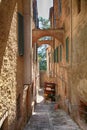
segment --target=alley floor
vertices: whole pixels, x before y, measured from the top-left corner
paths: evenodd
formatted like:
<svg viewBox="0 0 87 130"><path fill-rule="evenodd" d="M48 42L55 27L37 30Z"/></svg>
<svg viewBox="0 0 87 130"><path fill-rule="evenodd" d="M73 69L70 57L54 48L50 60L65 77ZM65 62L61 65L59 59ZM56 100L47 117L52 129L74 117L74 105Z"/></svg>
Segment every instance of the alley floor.
<svg viewBox="0 0 87 130"><path fill-rule="evenodd" d="M35 111L33 113L31 118L26 126L24 130L81 130L77 124L68 116L70 115L67 115L67 113L60 109L55 110L54 108L55 104L56 103L44 103L42 93L42 89L41 91L40 89L39 94L37 98L37 102L38 102L35 108Z"/></svg>

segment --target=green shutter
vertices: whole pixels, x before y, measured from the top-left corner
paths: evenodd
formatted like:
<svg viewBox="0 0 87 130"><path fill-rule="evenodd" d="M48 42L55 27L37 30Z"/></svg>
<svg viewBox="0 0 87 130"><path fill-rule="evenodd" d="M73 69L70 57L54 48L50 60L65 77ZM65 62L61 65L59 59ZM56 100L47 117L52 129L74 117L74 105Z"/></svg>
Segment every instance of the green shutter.
<svg viewBox="0 0 87 130"><path fill-rule="evenodd" d="M58 55L58 46L54 51L54 63L57 62L59 62Z"/></svg>
<svg viewBox="0 0 87 130"><path fill-rule="evenodd" d="M66 41L66 60L68 63L69 59L69 38L67 36Z"/></svg>
<svg viewBox="0 0 87 130"><path fill-rule="evenodd" d="M38 46L36 42L34 45L34 46L33 59L34 62L37 61L37 50Z"/></svg>
<svg viewBox="0 0 87 130"><path fill-rule="evenodd" d="M56 52L57 54L56 50L55 48L55 63L57 59L57 55Z"/></svg>
<svg viewBox="0 0 87 130"><path fill-rule="evenodd" d="M19 12L18 15L18 49L19 55L22 55L20 56L24 55L24 21L23 17Z"/></svg>
<svg viewBox="0 0 87 130"><path fill-rule="evenodd" d="M55 57L56 53L54 49L54 64L56 61L56 55Z"/></svg>
<svg viewBox="0 0 87 130"><path fill-rule="evenodd" d="M59 48L57 46L56 51L56 61L58 64L59 60L59 55L58 57Z"/></svg>
<svg viewBox="0 0 87 130"><path fill-rule="evenodd" d="M54 62L54 50L52 53L52 62Z"/></svg>
<svg viewBox="0 0 87 130"><path fill-rule="evenodd" d="M58 17L60 18L62 11L62 4L61 0L58 0Z"/></svg>
<svg viewBox="0 0 87 130"><path fill-rule="evenodd" d="M60 45L60 61L62 61L62 45Z"/></svg>

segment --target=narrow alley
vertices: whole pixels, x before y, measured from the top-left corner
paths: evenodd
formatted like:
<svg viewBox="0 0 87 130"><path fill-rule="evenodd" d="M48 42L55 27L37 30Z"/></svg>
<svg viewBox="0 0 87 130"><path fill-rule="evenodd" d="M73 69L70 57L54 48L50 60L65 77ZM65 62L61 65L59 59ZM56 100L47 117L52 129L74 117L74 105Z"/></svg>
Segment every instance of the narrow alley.
<svg viewBox="0 0 87 130"><path fill-rule="evenodd" d="M39 94L37 98L37 103L35 109L35 110L32 115L31 118L26 126L24 130L80 130L79 126L69 117L70 116L66 114L66 112L60 109L55 109L55 105L54 101L53 103L45 103L44 100L43 96L42 89L40 89Z"/></svg>
<svg viewBox="0 0 87 130"><path fill-rule="evenodd" d="M87 130L87 0L0 0L0 130Z"/></svg>

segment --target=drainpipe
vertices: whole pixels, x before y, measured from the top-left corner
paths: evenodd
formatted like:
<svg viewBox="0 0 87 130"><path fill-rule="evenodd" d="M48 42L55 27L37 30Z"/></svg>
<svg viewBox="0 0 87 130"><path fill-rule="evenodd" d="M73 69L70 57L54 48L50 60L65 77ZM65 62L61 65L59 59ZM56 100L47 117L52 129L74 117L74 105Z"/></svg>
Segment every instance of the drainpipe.
<svg viewBox="0 0 87 130"><path fill-rule="evenodd" d="M29 84L27 85L31 84L32 80L32 51L31 53L32 49L32 22L31 7L32 7L31 4L32 3L31 0L24 0L24 84Z"/></svg>

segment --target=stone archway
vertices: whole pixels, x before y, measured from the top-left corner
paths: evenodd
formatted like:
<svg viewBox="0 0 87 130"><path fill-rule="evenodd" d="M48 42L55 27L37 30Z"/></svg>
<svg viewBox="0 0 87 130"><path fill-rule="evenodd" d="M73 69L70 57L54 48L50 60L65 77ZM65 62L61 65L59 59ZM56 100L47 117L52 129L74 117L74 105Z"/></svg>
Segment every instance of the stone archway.
<svg viewBox="0 0 87 130"><path fill-rule="evenodd" d="M33 29L32 34L32 41L33 43L37 42L38 39L45 36L51 36L55 38L61 42L62 43L63 43L64 29L43 29L45 30L37 29Z"/></svg>
<svg viewBox="0 0 87 130"><path fill-rule="evenodd" d="M40 40L42 41L37 41L37 43L38 47L39 47L44 44L47 44L53 47L53 41L51 40Z"/></svg>

